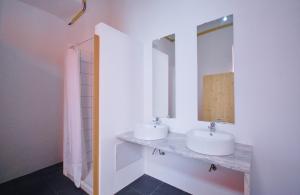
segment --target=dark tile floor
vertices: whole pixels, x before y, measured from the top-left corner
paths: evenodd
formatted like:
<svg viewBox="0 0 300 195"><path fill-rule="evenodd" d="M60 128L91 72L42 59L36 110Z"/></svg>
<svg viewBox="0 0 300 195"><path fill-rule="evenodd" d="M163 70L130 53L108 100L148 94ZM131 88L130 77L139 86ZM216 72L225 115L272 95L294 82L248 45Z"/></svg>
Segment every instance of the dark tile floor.
<svg viewBox="0 0 300 195"><path fill-rule="evenodd" d="M152 177L147 175L143 175L143 176L139 178L124 188L115 195L189 195L189 193L183 191L163 182Z"/></svg>
<svg viewBox="0 0 300 195"><path fill-rule="evenodd" d="M0 185L0 195L88 195L83 190L76 188L73 182L69 179L63 175L63 169L62 162L58 164L54 165L38 171L18 178L7 182ZM188 195L190 194L183 191L161 181L147 175L142 176L121 190L115 195Z"/></svg>
<svg viewBox="0 0 300 195"><path fill-rule="evenodd" d="M63 175L63 168L62 163L60 163L49 167L27 175L21 177L7 182L0 185L0 195L87 195L83 190L76 188L73 182L69 179Z"/></svg>

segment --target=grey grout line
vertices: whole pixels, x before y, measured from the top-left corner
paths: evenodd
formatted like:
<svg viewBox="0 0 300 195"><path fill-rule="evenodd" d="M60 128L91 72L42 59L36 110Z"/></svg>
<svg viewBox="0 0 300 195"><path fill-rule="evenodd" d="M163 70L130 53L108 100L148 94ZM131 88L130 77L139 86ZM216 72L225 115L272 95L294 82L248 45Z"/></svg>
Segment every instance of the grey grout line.
<svg viewBox="0 0 300 195"><path fill-rule="evenodd" d="M138 190L133 187L130 187L130 189L131 189L137 193L141 195L145 195L141 193L138 191Z"/></svg>
<svg viewBox="0 0 300 195"><path fill-rule="evenodd" d="M132 187L132 184L133 182L125 187L129 188L128 189L128 190L132 190L138 194L141 195L152 195L156 192L157 192L159 188L160 188L164 185L169 185L169 184L166 183L161 181L162 180L159 180L155 178L153 178L159 181L161 183L157 185L152 192L148 193L143 193L145 192L140 191L134 187ZM173 188L175 189L173 190L177 189L176 190L184 192L183 190L179 189L178 189L175 187L171 185L170 186ZM140 179L139 177L138 179Z"/></svg>
<svg viewBox="0 0 300 195"><path fill-rule="evenodd" d="M150 193L150 195L151 195L157 190L158 190L159 187L165 183L161 182L161 184L160 184L155 188L153 192Z"/></svg>

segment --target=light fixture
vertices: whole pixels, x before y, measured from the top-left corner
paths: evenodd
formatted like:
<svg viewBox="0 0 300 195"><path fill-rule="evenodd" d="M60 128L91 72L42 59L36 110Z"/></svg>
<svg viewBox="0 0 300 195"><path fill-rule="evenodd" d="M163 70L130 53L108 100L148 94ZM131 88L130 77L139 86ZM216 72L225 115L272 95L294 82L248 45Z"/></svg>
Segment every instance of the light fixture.
<svg viewBox="0 0 300 195"><path fill-rule="evenodd" d="M227 16L226 16L222 18L222 21L225 22L228 20Z"/></svg>

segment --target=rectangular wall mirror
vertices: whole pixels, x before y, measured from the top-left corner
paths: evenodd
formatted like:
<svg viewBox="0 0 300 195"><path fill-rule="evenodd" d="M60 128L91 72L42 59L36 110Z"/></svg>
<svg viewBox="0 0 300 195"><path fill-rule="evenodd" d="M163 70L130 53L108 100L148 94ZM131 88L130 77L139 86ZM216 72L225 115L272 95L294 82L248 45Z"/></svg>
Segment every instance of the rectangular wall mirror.
<svg viewBox="0 0 300 195"><path fill-rule="evenodd" d="M234 77L233 54L233 15L229 15L207 23L197 26L197 52L198 74L198 120L203 121L218 121L226 123L234 123L235 119L234 112Z"/></svg>
<svg viewBox="0 0 300 195"><path fill-rule="evenodd" d="M153 86L153 117L166 118L174 118L175 116L175 56L175 34L172 34L153 41L152 44L152 56L153 76L152 74Z"/></svg>

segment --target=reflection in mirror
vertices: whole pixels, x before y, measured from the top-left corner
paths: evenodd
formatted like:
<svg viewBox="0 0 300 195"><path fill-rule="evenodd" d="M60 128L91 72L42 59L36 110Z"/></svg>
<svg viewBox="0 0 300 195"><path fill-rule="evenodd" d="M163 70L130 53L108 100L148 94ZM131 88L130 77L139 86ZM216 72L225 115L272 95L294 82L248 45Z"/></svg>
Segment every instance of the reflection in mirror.
<svg viewBox="0 0 300 195"><path fill-rule="evenodd" d="M153 41L152 46L152 59L153 73L152 77L153 81L153 117L168 118L175 118L175 34L172 34Z"/></svg>
<svg viewBox="0 0 300 195"><path fill-rule="evenodd" d="M228 123L234 123L234 70L232 57L233 55L233 16L231 15L197 26L197 52L198 74L198 120L203 121L220 121Z"/></svg>

